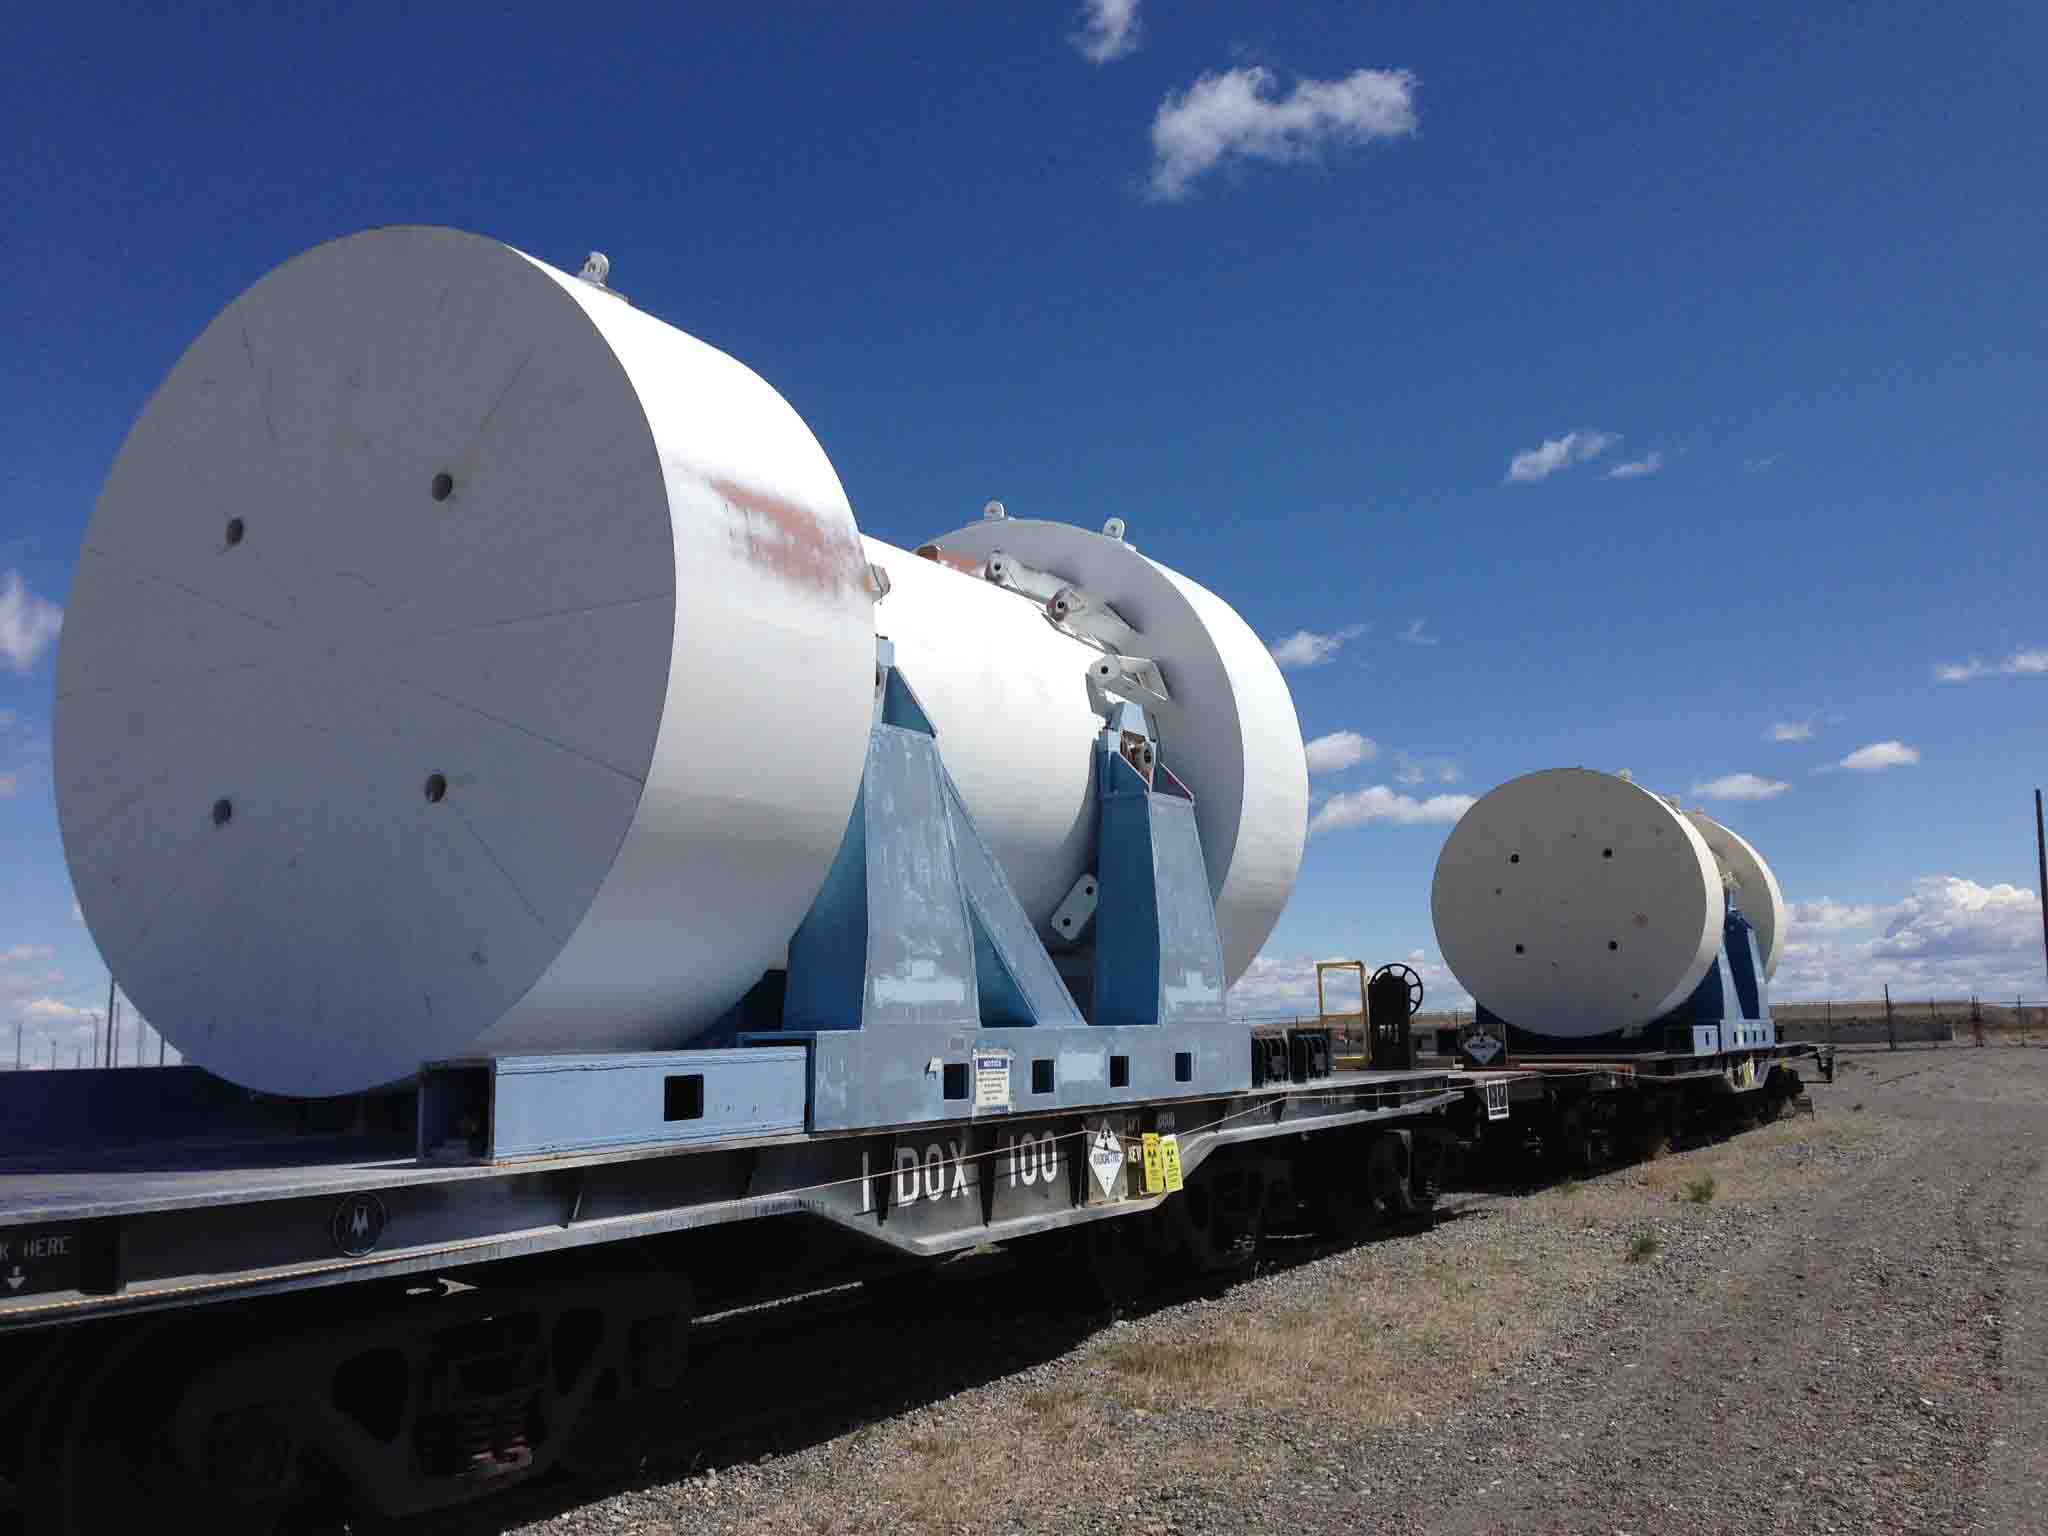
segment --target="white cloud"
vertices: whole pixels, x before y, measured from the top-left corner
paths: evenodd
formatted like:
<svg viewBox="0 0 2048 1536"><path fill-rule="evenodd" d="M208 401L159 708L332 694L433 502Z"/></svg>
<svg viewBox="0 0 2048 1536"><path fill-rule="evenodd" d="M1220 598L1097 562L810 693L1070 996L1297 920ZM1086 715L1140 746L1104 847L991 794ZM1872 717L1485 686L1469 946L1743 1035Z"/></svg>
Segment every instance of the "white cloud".
<svg viewBox="0 0 2048 1536"><path fill-rule="evenodd" d="M1410 624L1397 638L1403 643L1421 646L1433 646L1438 644L1438 637L1423 633L1426 619L1416 618Z"/></svg>
<svg viewBox="0 0 2048 1536"><path fill-rule="evenodd" d="M1969 681L1986 675L2035 675L2048 674L2048 649L2037 648L2017 651L2000 663L1988 664L1974 656L1966 663L1937 665L1934 670L1936 679L1945 682Z"/></svg>
<svg viewBox="0 0 2048 1536"><path fill-rule="evenodd" d="M1476 801L1472 795L1440 794L1421 799L1399 793L1387 785L1377 785L1331 797L1315 813L1308 828L1310 835L1382 821L1403 825L1455 823Z"/></svg>
<svg viewBox="0 0 2048 1536"><path fill-rule="evenodd" d="M1318 1017L1322 1004L1318 997L1316 959L1308 955L1278 956L1261 953L1230 990L1229 1005L1233 1017L1261 1019ZM1471 1009L1471 999L1447 968L1420 949L1410 949L1401 959L1418 973L1425 985L1424 1010ZM1355 980L1333 976L1327 1003L1334 1014L1356 1007ZM1365 960L1367 977L1377 968L1378 961Z"/></svg>
<svg viewBox="0 0 2048 1536"><path fill-rule="evenodd" d="M1981 956L2024 953L2031 958L2038 952L2042 933L2039 902L2033 891L2004 884L1987 887L1957 876L1929 876L1914 881L1913 893L1893 908L1883 936L1870 947L1874 955L1902 958Z"/></svg>
<svg viewBox="0 0 2048 1536"><path fill-rule="evenodd" d="M1377 758L1381 749L1376 742L1354 731L1342 730L1318 737L1304 744L1310 774L1336 772Z"/></svg>
<svg viewBox="0 0 2048 1536"><path fill-rule="evenodd" d="M1886 909L1875 905L1847 905L1822 897L1810 902L1790 903L1787 910L1788 929L1830 932L1873 927Z"/></svg>
<svg viewBox="0 0 2048 1536"><path fill-rule="evenodd" d="M1785 457L1781 452L1768 455L1745 458L1744 463L1745 470L1752 473L1767 471L1777 465Z"/></svg>
<svg viewBox="0 0 2048 1536"><path fill-rule="evenodd" d="M1815 717L1810 716L1803 721L1787 722L1773 722L1764 733L1764 740L1779 743L1789 743L1810 740L1815 732Z"/></svg>
<svg viewBox="0 0 2048 1536"><path fill-rule="evenodd" d="M1334 632L1318 633L1302 629L1272 644L1270 648L1276 662L1282 669L1315 666L1331 661L1343 645L1365 633L1366 625L1356 624Z"/></svg>
<svg viewBox="0 0 2048 1536"><path fill-rule="evenodd" d="M0 772L0 799L10 799L18 794L22 786L21 776L14 772Z"/></svg>
<svg viewBox="0 0 2048 1536"><path fill-rule="evenodd" d="M1101 65L1126 56L1136 50L1140 37L1139 0L1084 0L1082 29L1069 35L1069 42L1091 62Z"/></svg>
<svg viewBox="0 0 2048 1536"><path fill-rule="evenodd" d="M44 946L22 945L13 947L0 956L0 1004L17 1006L29 998L54 991L62 981L62 975L50 964L50 951Z"/></svg>
<svg viewBox="0 0 2048 1536"><path fill-rule="evenodd" d="M98 1021L99 1016L95 1011L70 1004L54 998L42 997L27 1002L20 1010L24 1018L45 1028L68 1028Z"/></svg>
<svg viewBox="0 0 2048 1536"><path fill-rule="evenodd" d="M1608 471L1606 478L1615 479L1627 479L1644 477L1658 473L1665 464L1661 451L1652 451L1648 456L1640 460L1624 462L1615 466Z"/></svg>
<svg viewBox="0 0 2048 1536"><path fill-rule="evenodd" d="M10 570L0 585L0 654L17 672L26 673L57 637L62 625L62 610L58 605L29 592L19 571Z"/></svg>
<svg viewBox="0 0 2048 1536"><path fill-rule="evenodd" d="M104 1016L96 1002L105 998L104 981L81 991L55 963L52 945L22 942L0 950L0 1064L11 1064L14 1030L21 1029L24 1064L70 1066L76 1061L93 1062L103 1039ZM124 992L120 997L121 1061L157 1060L158 1038ZM165 1047L163 1059L168 1062L183 1059Z"/></svg>
<svg viewBox="0 0 2048 1536"><path fill-rule="evenodd" d="M1419 758L1404 752L1397 752L1395 756L1396 767L1393 776L1396 782L1406 786L1420 785L1432 779L1445 784L1459 782L1464 776L1461 768L1453 761L1443 758Z"/></svg>
<svg viewBox="0 0 2048 1536"><path fill-rule="evenodd" d="M1896 740L1888 740L1864 746L1844 756L1836 766L1852 771L1873 772L1893 767L1914 765L1920 761L1921 754L1917 749Z"/></svg>
<svg viewBox="0 0 2048 1536"><path fill-rule="evenodd" d="M2004 884L1985 886L1958 875L1936 875L1914 880L1909 896L1893 904L1845 904L1826 899L1793 904L1788 915L1788 937L1773 986L1775 997L1867 1001L1878 998L1888 984L1900 1007L1934 998L1953 1001L1975 994L1992 1000L2041 995L2041 912L2036 892ZM1878 928L1883 932L1869 939L1844 941L1842 934Z"/></svg>
<svg viewBox="0 0 2048 1536"><path fill-rule="evenodd" d="M0 1051L12 1050L12 1029L21 1027L24 1060L27 1065L69 1067L78 1062L94 1065L103 1047L105 1016L93 998L79 1004L68 999L80 995L55 968L40 968L36 972L0 970L0 1027L8 1035ZM176 1063L184 1058L168 1047L123 992L119 1007L119 1052L122 1065L157 1062ZM0 962L25 949L45 959L50 952L47 946L17 946L17 950L0 953ZM104 999L104 989L96 989L96 999Z"/></svg>
<svg viewBox="0 0 2048 1536"><path fill-rule="evenodd" d="M1506 478L1506 483L1535 483L1575 464L1587 462L1597 457L1620 439L1615 434L1593 431L1574 431L1560 438L1545 441L1537 448L1524 451L1513 456Z"/></svg>
<svg viewBox="0 0 2048 1536"><path fill-rule="evenodd" d="M71 914L74 922L83 923L82 909L75 897L71 907Z"/></svg>
<svg viewBox="0 0 2048 1536"><path fill-rule="evenodd" d="M1691 793L1705 798L1744 801L1755 801L1773 798L1789 790L1791 786L1788 782L1768 779L1746 772L1740 772L1693 784Z"/></svg>
<svg viewBox="0 0 2048 1536"><path fill-rule="evenodd" d="M1318 1012L1315 960L1307 956L1276 957L1261 952L1231 988L1227 1004L1235 1017L1309 1016Z"/></svg>
<svg viewBox="0 0 2048 1536"><path fill-rule="evenodd" d="M1230 158L1290 163L1313 159L1327 148L1411 135L1417 130L1414 100L1416 77L1406 70L1360 69L1337 81L1299 80L1285 97L1278 94L1272 72L1256 65L1202 76L1182 94L1169 94L1158 109L1151 130L1154 158L1149 190L1157 200L1174 201L1186 196L1196 180Z"/></svg>

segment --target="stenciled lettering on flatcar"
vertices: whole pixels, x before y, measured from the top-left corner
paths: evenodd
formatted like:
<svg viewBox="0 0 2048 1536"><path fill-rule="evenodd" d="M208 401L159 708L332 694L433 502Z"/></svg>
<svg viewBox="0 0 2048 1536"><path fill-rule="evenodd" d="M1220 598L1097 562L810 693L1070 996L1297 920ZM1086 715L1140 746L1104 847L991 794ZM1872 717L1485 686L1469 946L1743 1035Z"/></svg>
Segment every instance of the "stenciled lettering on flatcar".
<svg viewBox="0 0 2048 1536"><path fill-rule="evenodd" d="M1060 1158L1057 1136L1050 1131L1007 1138L1006 1143L1008 1181L1011 1188L1043 1182L1049 1184L1055 1181L1060 1171Z"/></svg>

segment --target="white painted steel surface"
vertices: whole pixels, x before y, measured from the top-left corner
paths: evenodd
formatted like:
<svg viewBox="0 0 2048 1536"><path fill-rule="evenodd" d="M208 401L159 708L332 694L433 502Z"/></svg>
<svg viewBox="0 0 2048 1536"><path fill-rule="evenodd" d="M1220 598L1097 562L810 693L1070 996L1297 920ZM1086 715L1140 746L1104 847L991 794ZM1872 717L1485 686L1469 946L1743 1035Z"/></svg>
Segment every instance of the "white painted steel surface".
<svg viewBox="0 0 2048 1536"><path fill-rule="evenodd" d="M338 1094L411 1074L422 1059L494 1052L634 1049L685 1044L782 955L842 839L865 755L877 624L933 717L947 765L1034 919L1044 922L1090 859L1095 715L1086 670L1098 654L1021 596L858 535L844 491L819 444L780 395L739 363L599 289L494 242L446 230L387 228L318 247L263 278L208 327L156 394L119 455L89 529L60 650L56 728L57 803L80 908L135 1004L191 1059L245 1085L288 1094ZM1175 698L1158 711L1165 760L1193 791L1232 980L1251 962L1289 896L1303 854L1308 782L1293 701L1265 646L1221 599L1113 539L1052 523L977 523L942 541L961 554L1001 547L1121 610ZM889 596L873 605L867 562L890 574Z"/></svg>
<svg viewBox="0 0 2048 1536"><path fill-rule="evenodd" d="M1755 931L1755 938L1766 981L1775 975L1786 929L1786 911L1782 893L1770 866L1748 841L1702 811L1694 810L1684 813L1724 871L1734 881L1736 904Z"/></svg>
<svg viewBox="0 0 2048 1536"><path fill-rule="evenodd" d="M422 1059L472 1052L671 1046L718 1014L780 954L840 843L861 770L871 700L872 612L858 536L842 485L810 431L774 390L736 361L595 288L489 240L442 230L385 228L317 247L259 281L209 326L160 388L123 447L92 519L61 643L56 712L57 803L78 900L101 950L135 1003L187 1057L245 1085L293 1094L341 1093L412 1073Z"/></svg>
<svg viewBox="0 0 2048 1536"><path fill-rule="evenodd" d="M1223 945L1227 980L1235 982L1258 952L1290 896L1303 856L1307 817L1307 771L1301 733L1290 692L1268 649L1229 605L1193 580L1156 563L1120 540L1062 523L1009 518L975 523L935 540L945 552L985 559L997 551L1078 587L1137 631L1129 649L1158 663L1172 702L1147 706L1157 720L1161 760L1192 792ZM1033 919L1043 922L1081 868L1066 855L1065 801L1017 812L1046 821L1029 839L1049 854L1020 880L1018 863L1008 864L1014 881L1051 891L1049 900L1025 900ZM991 712L965 731L986 751L1010 751L1008 733L1024 722L998 722ZM1086 694L1083 677L1064 678L1052 674L1061 713ZM990 595L1047 623L1022 596L992 588ZM1049 712L1043 725L1029 722L1031 733L1069 730ZM977 673L1000 663L993 654L964 663ZM963 794L979 821L986 814L963 778ZM957 778L952 737L941 736L941 746ZM881 608L882 627L888 629L893 594Z"/></svg>
<svg viewBox="0 0 2048 1536"><path fill-rule="evenodd" d="M1723 889L1714 857L1694 827L1657 796L1622 778L1580 768L1536 772L1507 782L1480 799L1458 822L1440 855L1432 887L1432 913L1443 960L1476 1000L1519 1028L1564 1039L1641 1027L1685 1000L1713 965L1722 941Z"/></svg>

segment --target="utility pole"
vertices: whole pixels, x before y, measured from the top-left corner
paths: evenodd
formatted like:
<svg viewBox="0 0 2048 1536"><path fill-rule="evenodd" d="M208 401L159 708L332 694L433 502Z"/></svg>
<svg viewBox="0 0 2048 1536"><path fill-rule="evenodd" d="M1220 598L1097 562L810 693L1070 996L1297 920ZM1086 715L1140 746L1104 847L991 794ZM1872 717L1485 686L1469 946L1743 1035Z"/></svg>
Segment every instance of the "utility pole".
<svg viewBox="0 0 2048 1536"><path fill-rule="evenodd" d="M1890 1050L1897 1051L1897 1036L1888 984L1884 985L1884 998L1886 1017L1888 1045Z"/></svg>
<svg viewBox="0 0 2048 1536"><path fill-rule="evenodd" d="M2043 907L2043 926L2044 964L2048 964L2048 833L2044 833L2042 791L2037 787L2035 794L2037 833L2037 859L2039 879L2039 894Z"/></svg>
<svg viewBox="0 0 2048 1536"><path fill-rule="evenodd" d="M23 1022L18 1020L16 1031L16 1046L14 1064L16 1071L22 1070L23 1060Z"/></svg>

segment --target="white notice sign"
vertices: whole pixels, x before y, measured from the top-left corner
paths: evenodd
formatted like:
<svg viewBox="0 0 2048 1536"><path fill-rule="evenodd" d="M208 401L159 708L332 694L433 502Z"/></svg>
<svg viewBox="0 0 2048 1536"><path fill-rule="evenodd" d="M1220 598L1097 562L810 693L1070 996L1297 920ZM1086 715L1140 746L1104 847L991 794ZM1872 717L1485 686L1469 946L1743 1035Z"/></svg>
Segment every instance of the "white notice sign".
<svg viewBox="0 0 2048 1536"><path fill-rule="evenodd" d="M1091 1138L1088 1154L1088 1163L1091 1174L1105 1198L1113 1198L1124 1160L1124 1154L1120 1139L1113 1130L1105 1126L1097 1130Z"/></svg>
<svg viewBox="0 0 2048 1536"><path fill-rule="evenodd" d="M1011 1108L1011 1054L1007 1052L990 1053L977 1053L975 1057L975 1104L978 1109Z"/></svg>

